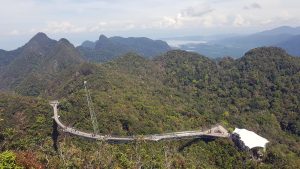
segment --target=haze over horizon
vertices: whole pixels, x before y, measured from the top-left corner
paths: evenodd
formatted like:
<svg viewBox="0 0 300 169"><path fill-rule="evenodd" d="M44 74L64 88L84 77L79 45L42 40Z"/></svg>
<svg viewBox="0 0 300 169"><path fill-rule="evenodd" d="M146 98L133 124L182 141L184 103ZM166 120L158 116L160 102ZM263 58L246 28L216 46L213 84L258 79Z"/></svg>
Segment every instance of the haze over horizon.
<svg viewBox="0 0 300 169"><path fill-rule="evenodd" d="M219 0L207 1L209 0L188 0L184 1L176 0L167 0L163 1L153 0L145 0L141 1L135 0L128 1L114 0L90 0L86 1L80 0L52 0L46 1L30 0L26 1L18 0L13 0L9 1L3 1L0 7L1 14L0 41L0 48L7 50L15 49L23 44L38 32L44 32L53 39L66 38L76 45L78 45L85 40L96 40L101 33L110 36L118 35L127 37L130 36L144 36L157 39L167 37L198 35L227 34L234 33L245 34L286 25L295 27L300 25L300 16L298 9L300 2L295 0L284 1L282 0L264 0L260 1L246 0L242 1L234 0L223 1Z"/></svg>

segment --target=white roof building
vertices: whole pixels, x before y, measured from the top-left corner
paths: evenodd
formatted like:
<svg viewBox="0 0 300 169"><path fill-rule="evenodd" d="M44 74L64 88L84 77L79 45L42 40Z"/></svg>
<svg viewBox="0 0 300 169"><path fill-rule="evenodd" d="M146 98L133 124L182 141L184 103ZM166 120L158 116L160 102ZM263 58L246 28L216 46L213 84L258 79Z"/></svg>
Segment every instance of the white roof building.
<svg viewBox="0 0 300 169"><path fill-rule="evenodd" d="M233 134L235 134L239 135L240 139L244 144L244 145L250 149L257 147L266 148L266 145L269 141L266 139L249 130L236 128L233 132Z"/></svg>

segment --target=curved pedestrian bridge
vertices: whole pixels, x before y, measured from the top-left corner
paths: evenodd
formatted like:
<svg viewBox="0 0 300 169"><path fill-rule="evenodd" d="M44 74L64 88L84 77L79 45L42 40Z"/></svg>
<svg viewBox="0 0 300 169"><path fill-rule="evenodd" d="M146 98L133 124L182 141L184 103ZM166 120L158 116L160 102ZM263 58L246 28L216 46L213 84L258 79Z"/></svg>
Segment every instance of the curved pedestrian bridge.
<svg viewBox="0 0 300 169"><path fill-rule="evenodd" d="M202 130L187 131L177 132L158 134L148 135L126 136L120 136L104 135L91 133L83 132L71 127L69 127L63 124L59 119L58 110L58 106L59 102L57 101L51 101L50 104L53 108L54 114L53 118L58 125L58 126L62 128L64 132L81 137L91 139L98 140L102 140L114 142L126 142L138 140L156 141L163 140L177 139L198 138L226 138L230 136L228 132L224 127L220 125L216 125L213 127L207 130L201 131Z"/></svg>

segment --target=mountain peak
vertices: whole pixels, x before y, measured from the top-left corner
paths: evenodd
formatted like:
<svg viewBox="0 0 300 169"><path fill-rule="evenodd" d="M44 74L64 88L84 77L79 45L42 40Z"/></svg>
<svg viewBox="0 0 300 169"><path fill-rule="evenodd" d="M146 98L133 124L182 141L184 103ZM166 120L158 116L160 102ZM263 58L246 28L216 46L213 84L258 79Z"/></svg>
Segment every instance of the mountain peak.
<svg viewBox="0 0 300 169"><path fill-rule="evenodd" d="M171 50L155 58L156 61L165 62L177 62L190 61L192 62L196 60L204 60L208 61L209 59L197 53L185 51L183 50Z"/></svg>
<svg viewBox="0 0 300 169"><path fill-rule="evenodd" d="M67 39L63 38L62 38L58 41L57 45L60 46L68 47L75 48L73 44L68 41Z"/></svg>
<svg viewBox="0 0 300 169"><path fill-rule="evenodd" d="M71 44L67 39L63 38L62 38L57 42L61 43L66 44Z"/></svg>
<svg viewBox="0 0 300 169"><path fill-rule="evenodd" d="M249 55L258 54L262 54L267 53L269 54L265 56L270 56L272 54L287 55L286 51L283 49L279 47L258 47L260 48L255 48L250 50L247 52L246 52L245 56Z"/></svg>
<svg viewBox="0 0 300 169"><path fill-rule="evenodd" d="M108 48L112 46L111 45L114 43L109 39L105 36L106 35L101 34L98 41L96 41L95 45L95 49L99 50L103 50L106 49L111 50Z"/></svg>
<svg viewBox="0 0 300 169"><path fill-rule="evenodd" d="M49 38L45 33L40 32L38 33L30 39L30 41L24 45L23 50L23 52L31 52L40 53L44 53L53 46L55 45L56 41Z"/></svg>
<svg viewBox="0 0 300 169"><path fill-rule="evenodd" d="M30 40L27 44L27 46L35 47L38 46L43 46L45 47L53 45L56 41L49 38L45 33L40 32L38 33L30 39Z"/></svg>
<svg viewBox="0 0 300 169"><path fill-rule="evenodd" d="M41 32L40 32L35 35L33 37L30 41L34 41L41 42L49 40L51 40L45 33Z"/></svg>
<svg viewBox="0 0 300 169"><path fill-rule="evenodd" d="M259 65L258 61L261 62L270 62L273 60L281 60L281 61L291 56L283 49L278 47L258 47L260 48L256 48L252 49L245 53L245 54L241 59L240 57L240 61L249 61L254 63L252 64L257 64Z"/></svg>
<svg viewBox="0 0 300 169"><path fill-rule="evenodd" d="M99 37L99 40L104 40L108 39L105 35L101 34Z"/></svg>

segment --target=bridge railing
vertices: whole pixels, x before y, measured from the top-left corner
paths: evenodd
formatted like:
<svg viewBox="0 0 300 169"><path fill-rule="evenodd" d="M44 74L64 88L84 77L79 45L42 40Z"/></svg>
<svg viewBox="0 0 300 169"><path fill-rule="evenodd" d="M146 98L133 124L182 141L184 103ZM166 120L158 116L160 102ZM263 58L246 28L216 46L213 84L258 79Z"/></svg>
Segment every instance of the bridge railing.
<svg viewBox="0 0 300 169"><path fill-rule="evenodd" d="M172 132L159 134L145 135L125 136L124 136L102 135L84 132L78 130L74 128L63 125L59 120L57 105L60 103L57 100L49 102L53 108L54 110L54 118L56 122L57 123L58 123L60 127L62 127L64 132L67 132L75 135L92 139L103 140L107 140L118 141L116 140L124 141L128 141L139 140L139 139L156 141L164 139L180 138L195 137L207 136L216 137L229 137L229 133L228 132L224 127L220 125L216 125L213 127L209 129L202 131L200 130L188 131Z"/></svg>

